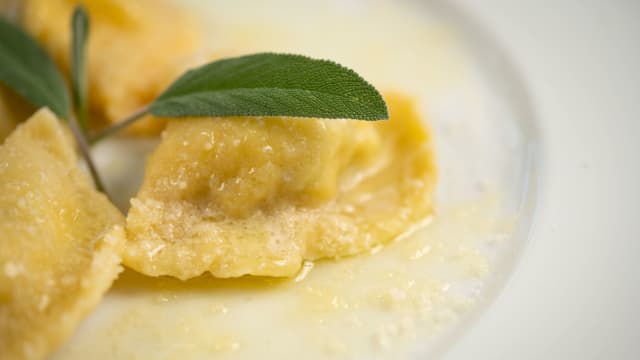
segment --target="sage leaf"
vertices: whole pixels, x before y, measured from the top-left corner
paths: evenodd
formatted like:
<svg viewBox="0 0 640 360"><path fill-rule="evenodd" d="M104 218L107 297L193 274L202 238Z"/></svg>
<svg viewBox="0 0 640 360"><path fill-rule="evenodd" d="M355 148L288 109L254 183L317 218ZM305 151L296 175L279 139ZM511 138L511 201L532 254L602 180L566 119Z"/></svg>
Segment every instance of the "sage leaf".
<svg viewBox="0 0 640 360"><path fill-rule="evenodd" d="M168 117L278 116L336 118L367 120L380 120L389 118L385 102L377 90L352 70L331 61L313 59L299 55L268 53L257 54L219 60L189 71L180 77L149 106L149 112L155 116Z"/></svg>
<svg viewBox="0 0 640 360"><path fill-rule="evenodd" d="M48 107L61 118L68 119L70 114L70 104L68 91L61 73L48 55L37 43L34 39L17 26L6 19L0 16L0 82L4 84L22 96L29 102L38 107Z"/></svg>
<svg viewBox="0 0 640 360"><path fill-rule="evenodd" d="M71 75L73 100L79 122L82 128L86 129L87 125L88 109L88 92L86 54L86 46L89 33L89 18L84 8L79 5L74 10L71 22L72 37L71 50Z"/></svg>

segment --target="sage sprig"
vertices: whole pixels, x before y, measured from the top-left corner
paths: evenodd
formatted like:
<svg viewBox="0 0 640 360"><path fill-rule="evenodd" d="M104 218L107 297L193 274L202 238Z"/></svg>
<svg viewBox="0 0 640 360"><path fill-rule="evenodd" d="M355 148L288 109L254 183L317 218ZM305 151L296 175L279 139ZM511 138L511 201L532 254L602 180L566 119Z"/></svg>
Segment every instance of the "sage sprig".
<svg viewBox="0 0 640 360"><path fill-rule="evenodd" d="M328 60L319 60L300 55L267 53L261 53L215 61L186 72L175 81L151 103L92 138L92 144L130 125L147 114L162 117L283 116L339 119L374 120L388 119L387 105L378 91L354 71ZM12 23L0 17L0 81L20 94L28 101L39 107L47 106L61 118L68 121L97 186L101 190L101 182L90 155L87 138L88 120L88 85L86 55L86 47L90 25L89 17L81 6L75 8L71 21L72 37L70 52L71 58L71 93L73 97L73 107L62 75L49 56L28 34Z"/></svg>
<svg viewBox="0 0 640 360"><path fill-rule="evenodd" d="M70 114L69 119L69 124L78 144L78 148L85 161L97 189L108 194L103 183L100 175L91 157L89 141L86 134L88 127L88 98L86 60L86 47L89 31L89 20L88 15L82 6L79 5L75 7L70 23L72 36L70 49L71 67L71 86L73 97L73 105L74 113Z"/></svg>
<svg viewBox="0 0 640 360"><path fill-rule="evenodd" d="M71 106L68 91L62 75L50 57L31 36L10 21L0 16L0 82L12 89L32 104L38 107L47 107L61 118L67 119L71 113Z"/></svg>
<svg viewBox="0 0 640 360"><path fill-rule="evenodd" d="M150 105L149 112L155 116L168 117L199 116L215 117L230 116L289 116L294 117L343 118L367 120L379 120L388 118L385 102L375 89L354 71L328 60L318 60L299 55L268 53L250 55L216 61L189 71L180 77Z"/></svg>

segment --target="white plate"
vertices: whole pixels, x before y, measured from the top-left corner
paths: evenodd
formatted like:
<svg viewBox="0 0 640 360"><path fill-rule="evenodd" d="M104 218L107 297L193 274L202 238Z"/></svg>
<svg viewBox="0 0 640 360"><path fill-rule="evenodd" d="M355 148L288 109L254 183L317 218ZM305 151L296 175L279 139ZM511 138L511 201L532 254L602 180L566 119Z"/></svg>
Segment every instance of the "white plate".
<svg viewBox="0 0 640 360"><path fill-rule="evenodd" d="M572 107L543 107L535 119L527 92L532 83L539 107L541 79L581 84L581 76L564 78L541 62L536 72L525 67L525 84L491 36L456 7L438 2L412 2L400 7L381 1L279 2L191 2L211 19L212 50L226 52L231 48L244 52L264 50L287 51L331 58L354 68L381 88L405 90L416 95L435 132L441 172L438 201L442 218L404 243L395 244L373 256L377 264L362 258L344 260L345 265L320 264L301 285L268 285L248 289L245 282L228 282L203 279L185 287L172 281L148 281L128 273L55 359L155 357L205 358L214 354L221 358L240 358L263 353L282 358L323 358L330 355L340 358L434 357L447 351L450 359L538 358L547 356L540 349L556 349L555 355L580 354L577 341L582 336L594 338L599 332L572 329L575 342L563 347L561 335L573 321L593 324L595 318L606 324L623 324L603 321L630 311L631 297L615 301L620 307L591 318L568 306L583 301L566 292L565 286L581 295L603 294L600 301L583 304L615 304L605 301L606 291L614 288L571 287L571 281L584 280L574 268L584 270L592 281L608 279L598 275L612 269L612 263L594 258L576 264L567 259L583 256L579 243L600 244L587 230L606 235L604 225L615 225L612 217L596 217L598 209L614 202L598 189L607 188L612 180L599 171L612 170L608 161L625 145L629 151L635 123L625 122L626 131L619 130L617 146L596 137L595 127L604 135L613 131L592 114L575 110L582 122L558 116ZM376 289L392 298L390 312L375 311L343 288L327 290L323 278L340 282L340 272L346 269L356 273L347 284L366 284L354 291L375 289L366 282L375 281L376 271L406 266L397 255L417 244L443 248L444 265L406 263L411 282L441 280L448 288L415 293L403 288L398 292L393 281L381 280ZM482 311L502 288L526 245L537 196L537 179L541 173L544 180L539 230L520 273L486 315ZM520 34L519 53L540 58L547 48L526 38L531 30L517 32L518 22L504 25L511 19L530 19L516 7L491 0L513 12L504 16L500 34ZM445 300L408 312L404 299L414 296ZM629 208L618 216L621 237L633 236ZM288 311L302 302L309 299L316 307L292 319ZM542 136L547 163L539 173L539 132ZM632 163L627 177L619 178L620 184L630 186L639 166ZM119 157L108 144L101 149L103 162ZM625 253L615 253L602 244L601 253L622 256L621 266L630 266ZM608 343L626 345L629 338L608 336ZM544 231L581 235L580 239L561 237ZM493 11L469 2L468 7L482 10L488 18ZM454 274L477 266L481 269L464 276ZM399 313L420 319L407 325ZM624 289L628 296L639 290L635 284ZM558 46L557 33L545 39ZM460 208L466 209L462 217L450 217ZM631 348L623 346L618 354L631 354ZM597 153L586 141L602 146ZM562 292L568 297L549 301ZM457 261L467 251L473 256ZM472 332L457 342L470 327ZM611 223L595 226L602 219ZM529 318L528 311L535 311L535 318ZM536 44L536 53L526 48ZM571 137L577 131L585 137ZM622 191L609 187L611 193Z"/></svg>
<svg viewBox="0 0 640 360"><path fill-rule="evenodd" d="M557 1L553 2L492 0L481 1L461 0L459 5L469 11L504 44L511 57L517 62L532 94L541 131L543 155L542 177L534 235L521 264L503 292L476 325L449 353L447 359L639 359L640 350L637 343L640 333L640 316L637 308L640 297L639 265L640 231L637 205L640 201L640 179L638 101L640 97L640 47L638 43L640 3L636 1Z"/></svg>

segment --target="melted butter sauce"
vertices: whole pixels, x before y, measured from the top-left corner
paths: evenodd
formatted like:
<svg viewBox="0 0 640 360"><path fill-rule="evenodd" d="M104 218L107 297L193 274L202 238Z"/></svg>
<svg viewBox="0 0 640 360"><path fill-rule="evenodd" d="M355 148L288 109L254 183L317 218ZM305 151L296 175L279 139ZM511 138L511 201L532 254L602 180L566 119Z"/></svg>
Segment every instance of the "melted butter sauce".
<svg viewBox="0 0 640 360"><path fill-rule="evenodd" d="M477 200L442 210L429 224L375 253L338 260L316 262L303 278L283 280L264 278L217 279L207 276L184 282L170 278L149 278L127 270L119 279L99 310L76 335L75 339L57 354L53 359L110 358L198 359L212 356L222 359L256 359L267 352L271 357L288 359L303 356L308 359L337 358L406 358L415 348L415 340L432 341L474 305L479 298L489 269L488 249L499 244L513 228L515 221L498 217L498 195L486 195Z"/></svg>

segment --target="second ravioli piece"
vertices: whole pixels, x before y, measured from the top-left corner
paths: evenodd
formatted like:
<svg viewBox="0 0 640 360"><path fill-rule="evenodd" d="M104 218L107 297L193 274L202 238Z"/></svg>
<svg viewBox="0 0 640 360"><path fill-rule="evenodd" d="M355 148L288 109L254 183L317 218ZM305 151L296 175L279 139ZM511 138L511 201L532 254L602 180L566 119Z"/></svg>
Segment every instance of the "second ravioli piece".
<svg viewBox="0 0 640 360"><path fill-rule="evenodd" d="M432 194L435 181L435 167L430 138L419 118L410 99L397 94L386 98L392 118L384 122L282 118L252 118L176 119L170 123L157 150L150 157L142 187L132 204L127 221L128 242L124 257L125 265L151 276L168 275L187 280L208 271L218 277L236 277L244 275L291 276L297 273L303 260L340 257L360 253L391 240L432 213Z"/></svg>
<svg viewBox="0 0 640 360"><path fill-rule="evenodd" d="M78 166L73 141L67 128L47 109L39 111L14 131L0 148L0 360L29 360L42 359L70 337L83 318L101 299L121 270L119 253L124 242L123 217L107 198L92 187L91 180Z"/></svg>
<svg viewBox="0 0 640 360"><path fill-rule="evenodd" d="M181 7L164 0L24 0L21 19L24 28L40 42L52 55L60 67L66 71L70 69L70 49L71 29L66 19L70 19L75 6L81 4L85 6L91 20L91 26L88 44L88 72L92 119L103 119L107 124L117 122L148 104L186 68L191 64L192 58L200 46L200 31L194 18ZM132 126L131 131L142 134L158 134L165 125L163 121L146 117Z"/></svg>

